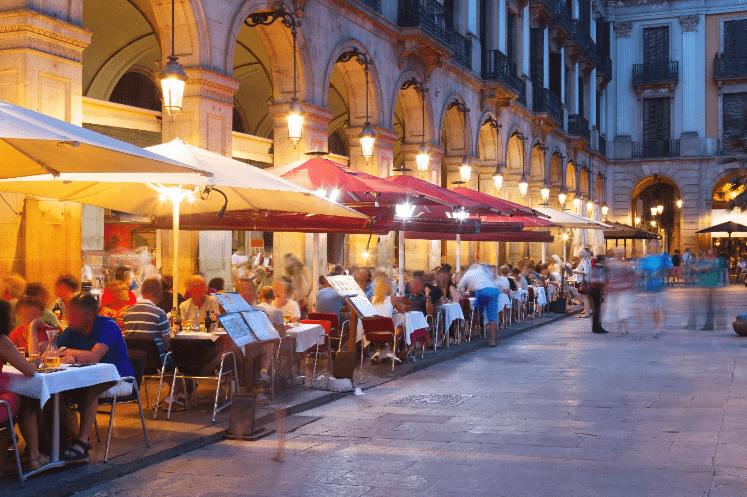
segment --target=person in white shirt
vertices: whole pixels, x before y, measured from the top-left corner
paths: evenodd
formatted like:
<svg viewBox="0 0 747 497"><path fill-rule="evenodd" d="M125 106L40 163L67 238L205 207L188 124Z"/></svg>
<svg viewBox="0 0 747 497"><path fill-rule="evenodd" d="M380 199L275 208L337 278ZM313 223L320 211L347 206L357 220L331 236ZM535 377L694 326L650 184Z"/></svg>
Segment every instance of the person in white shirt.
<svg viewBox="0 0 747 497"><path fill-rule="evenodd" d="M489 346L494 347L497 345L495 340L496 338L498 315L498 304L501 291L497 286L491 274L483 264L477 263L471 266L463 275L460 280L458 286L459 290L463 290L467 289L477 298L476 307L483 315L487 317L488 323L487 327L489 336Z"/></svg>
<svg viewBox="0 0 747 497"><path fill-rule="evenodd" d="M273 306L280 309L284 318L289 316L289 322L299 322L301 315L299 304L295 301L290 299L289 287L288 283L280 279L274 281L272 287L275 293L275 299L273 302Z"/></svg>
<svg viewBox="0 0 747 497"><path fill-rule="evenodd" d="M191 297L180 304L179 308L182 320L194 322L203 322L209 310L217 317L220 313L220 307L216 298L207 294L208 290L207 284L204 278L199 275L194 275L187 279L187 290Z"/></svg>
<svg viewBox="0 0 747 497"><path fill-rule="evenodd" d="M495 279L496 285L501 291L503 293L510 296L510 283L508 277L510 270L507 266L502 266L499 270L499 272Z"/></svg>
<svg viewBox="0 0 747 497"><path fill-rule="evenodd" d="M581 251L579 254L580 262L574 271L579 284L588 288L588 284L590 283L591 269L591 264L589 258L589 253L585 251ZM583 293L579 290L579 297L584 307L584 312L578 317L586 318L590 317L592 313L588 293Z"/></svg>
<svg viewBox="0 0 747 497"><path fill-rule="evenodd" d="M264 310L268 315L270 322L274 325L278 325L283 326L284 324L283 314L281 310L275 307L272 303L275 299L275 294L273 288L269 286L264 286L260 292L260 297L261 303L257 306Z"/></svg>

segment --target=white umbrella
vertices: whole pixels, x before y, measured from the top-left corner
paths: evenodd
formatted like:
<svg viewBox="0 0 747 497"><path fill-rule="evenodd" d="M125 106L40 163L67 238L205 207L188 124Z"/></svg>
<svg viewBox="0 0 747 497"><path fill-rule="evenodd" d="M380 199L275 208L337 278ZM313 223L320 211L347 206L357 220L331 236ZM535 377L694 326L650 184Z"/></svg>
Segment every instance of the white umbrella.
<svg viewBox="0 0 747 497"><path fill-rule="evenodd" d="M598 230L609 229L613 227L600 221L594 221L594 220L546 207L536 207L535 210L547 216L552 223L568 228L574 228Z"/></svg>
<svg viewBox="0 0 747 497"><path fill-rule="evenodd" d="M146 172L182 172L191 170L178 163L135 146L63 121L0 100L0 178L11 178L50 174L56 176L62 173L97 173L102 171L123 173Z"/></svg>
<svg viewBox="0 0 747 497"><path fill-rule="evenodd" d="M197 173L133 173L129 174L111 173L64 173L53 179L49 175L0 180L0 190L97 206L143 216L162 216L173 215L175 256L179 245L179 214L201 214L250 209L283 211L365 218L362 214L345 206L329 201L304 188L253 166L175 140L167 144L151 147L149 151L192 166ZM175 263L174 284L178 289L178 274Z"/></svg>

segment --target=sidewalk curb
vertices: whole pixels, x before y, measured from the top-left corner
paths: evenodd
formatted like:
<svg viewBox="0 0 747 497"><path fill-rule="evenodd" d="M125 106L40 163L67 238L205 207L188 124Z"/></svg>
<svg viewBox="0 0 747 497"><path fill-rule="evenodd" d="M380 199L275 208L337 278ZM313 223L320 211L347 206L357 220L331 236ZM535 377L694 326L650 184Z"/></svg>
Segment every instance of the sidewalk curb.
<svg viewBox="0 0 747 497"><path fill-rule="evenodd" d="M136 450L113 459L120 459L120 462L97 463L68 468L61 472L53 487L39 488L30 480L25 488L19 488L17 483L11 483L11 487L0 492L0 497L65 497L140 470L223 440L228 424L226 420L198 430L194 433L208 432L181 442L176 438L172 446L159 448L156 452L148 453L151 449ZM430 367L462 356L489 346L487 339L476 338L472 341L448 348L442 348L434 355L400 366L403 371L396 375L389 374L381 377L376 381L363 385L359 385L361 389L366 390L379 386ZM351 392L330 392L322 396L280 409L283 416L293 415L355 394ZM579 313L579 309L562 314L554 314L551 319L535 326L533 322L522 323L511 328L498 331L496 341L502 341ZM276 415L273 411L256 418L256 424L260 426L275 421Z"/></svg>

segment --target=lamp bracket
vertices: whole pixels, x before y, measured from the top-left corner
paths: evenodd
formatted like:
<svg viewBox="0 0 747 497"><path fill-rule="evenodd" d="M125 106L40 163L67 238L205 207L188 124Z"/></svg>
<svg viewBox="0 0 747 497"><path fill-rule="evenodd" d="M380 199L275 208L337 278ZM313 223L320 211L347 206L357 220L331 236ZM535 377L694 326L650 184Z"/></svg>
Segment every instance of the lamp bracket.
<svg viewBox="0 0 747 497"><path fill-rule="evenodd" d="M421 94L423 99L425 99L425 93L429 93L429 88L425 87L424 83L420 82L415 79L406 80L402 85L400 89L402 90L406 90L412 87L417 93Z"/></svg>
<svg viewBox="0 0 747 497"><path fill-rule="evenodd" d="M301 21L296 19L295 15L282 6L283 7L267 11L251 13L244 22L249 27L255 27L260 25L267 26L272 25L275 21L280 20L283 25L294 33L296 32L296 29L302 25Z"/></svg>
<svg viewBox="0 0 747 497"><path fill-rule="evenodd" d="M484 124L488 124L494 129L498 129L502 128L502 124L500 123L495 119L489 116L488 116L483 123L484 126Z"/></svg>
<svg viewBox="0 0 747 497"><path fill-rule="evenodd" d="M460 112L466 116L470 111L470 109L466 107L466 105L462 102L458 100L453 100L455 101L450 102L446 109L447 111L453 108L455 108Z"/></svg>
<svg viewBox="0 0 747 497"><path fill-rule="evenodd" d="M344 63L354 59L368 71L373 64L372 60L364 53L360 51L356 46L353 49L346 51L339 55L337 62Z"/></svg>

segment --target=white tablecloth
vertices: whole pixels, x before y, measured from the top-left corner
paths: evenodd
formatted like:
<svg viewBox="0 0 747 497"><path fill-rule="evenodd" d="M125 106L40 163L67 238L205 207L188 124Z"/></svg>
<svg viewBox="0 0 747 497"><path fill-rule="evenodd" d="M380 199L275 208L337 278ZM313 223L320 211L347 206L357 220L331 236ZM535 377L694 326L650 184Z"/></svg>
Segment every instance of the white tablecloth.
<svg viewBox="0 0 747 497"><path fill-rule="evenodd" d="M499 299L498 308L499 312L505 309L506 308L511 308L511 300L507 294L505 293L501 293L499 297Z"/></svg>
<svg viewBox="0 0 747 497"><path fill-rule="evenodd" d="M11 366L5 364L0 375L0 391L10 391L31 398L40 399L42 407L48 401L53 394L69 390L110 382L118 381L120 377L116 368L113 364L102 364L81 367L70 367L66 365L60 365L66 370L52 373L37 373L32 377L27 377Z"/></svg>
<svg viewBox="0 0 747 497"><path fill-rule="evenodd" d="M528 294L528 290L519 289L514 292L513 296L513 300L524 302L527 300Z"/></svg>
<svg viewBox="0 0 747 497"><path fill-rule="evenodd" d="M444 329L448 330L452 322L458 319L465 319L460 304L456 303L443 304L443 305L436 308L438 313L440 313L442 319L445 325Z"/></svg>
<svg viewBox="0 0 747 497"><path fill-rule="evenodd" d="M394 326L396 327L404 322L405 342L407 345L411 345L411 335L414 331L426 328L427 330L428 326L424 313L414 311L412 312L407 312L405 315L397 313L393 314L392 319Z"/></svg>
<svg viewBox="0 0 747 497"><path fill-rule="evenodd" d="M226 335L226 331L221 331L212 333L204 332L182 332L177 335L178 339L183 339L181 338L190 339L209 339L214 342L222 336Z"/></svg>
<svg viewBox="0 0 747 497"><path fill-rule="evenodd" d="M286 335L296 339L296 352L304 352L309 349L316 346L318 337L325 335L325 330L320 324L308 324L302 323L295 326L286 330Z"/></svg>
<svg viewBox="0 0 747 497"><path fill-rule="evenodd" d="M543 306L547 304L547 300L545 290L543 287L535 286L534 285L533 289L537 304L541 306Z"/></svg>

